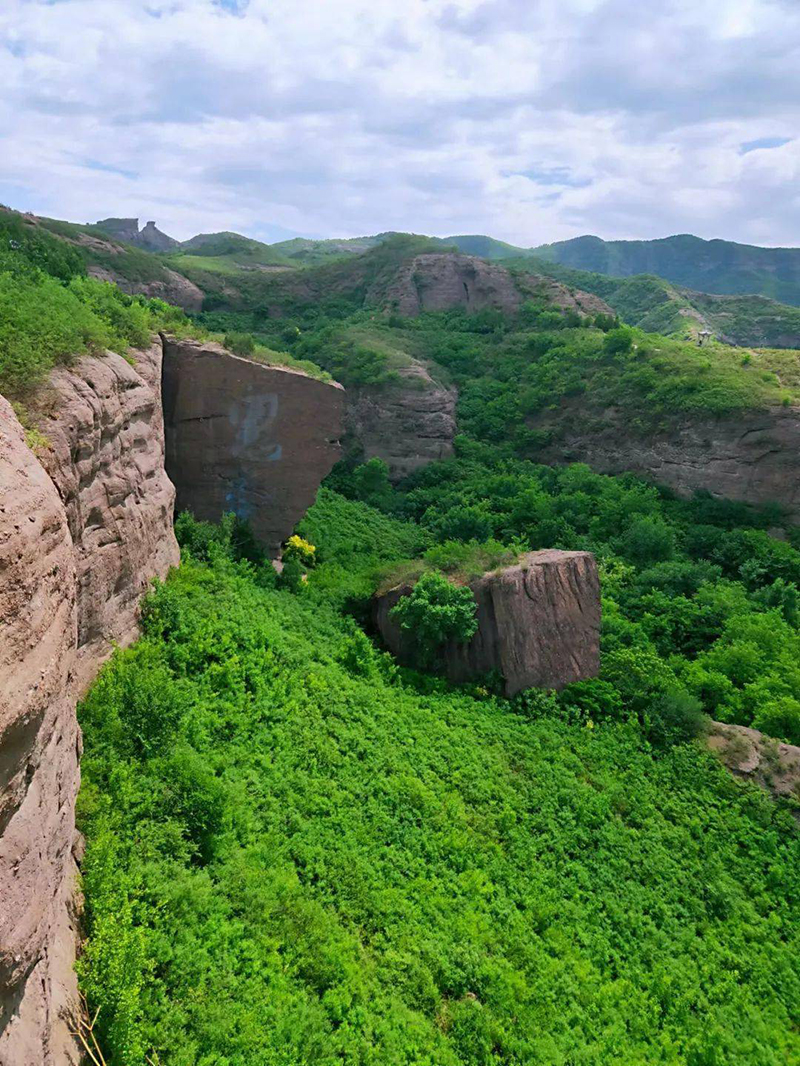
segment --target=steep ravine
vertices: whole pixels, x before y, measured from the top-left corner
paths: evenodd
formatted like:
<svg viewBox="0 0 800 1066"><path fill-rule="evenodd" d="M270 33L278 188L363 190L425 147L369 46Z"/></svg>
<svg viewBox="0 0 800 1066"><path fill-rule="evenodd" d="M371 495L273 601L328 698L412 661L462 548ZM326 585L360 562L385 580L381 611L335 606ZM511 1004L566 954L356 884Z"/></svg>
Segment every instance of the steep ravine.
<svg viewBox="0 0 800 1066"><path fill-rule="evenodd" d="M66 1066L79 1060L68 1024L78 995L73 966L77 941L75 800L79 784L80 735L74 706L115 644L126 645L136 638L139 603L154 577L163 578L180 557L172 526L175 489L166 471L161 391L163 343L156 338L150 348L123 357L109 352L54 371L39 402L38 427L46 442L35 455L9 402L0 398L0 840L0 1066ZM180 373L188 374L186 395L204 387L219 401L222 381L229 382L229 438L218 437L216 420L201 413L192 426L191 447L200 449L214 476L221 470L242 489L244 502L273 512L263 521L272 547L288 536L338 455L343 390L298 373L244 362L215 347L211 354L214 373L205 382L194 378L194 359L205 347L179 342L189 364L168 379L181 393ZM274 408L283 415L269 430L280 429L285 446L279 455L263 452L263 426L252 435L236 413ZM204 493L202 485L186 498L204 517L216 519L243 501Z"/></svg>

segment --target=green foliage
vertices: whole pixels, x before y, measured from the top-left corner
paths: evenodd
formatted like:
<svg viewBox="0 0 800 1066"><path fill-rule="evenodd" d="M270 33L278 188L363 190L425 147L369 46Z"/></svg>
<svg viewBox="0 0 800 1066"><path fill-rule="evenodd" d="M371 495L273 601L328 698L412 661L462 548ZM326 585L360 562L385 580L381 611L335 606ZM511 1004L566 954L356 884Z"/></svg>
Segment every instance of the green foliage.
<svg viewBox="0 0 800 1066"><path fill-rule="evenodd" d="M225 334L224 345L228 350L237 355L244 356L252 355L255 351L256 347L256 343L254 338L251 333L237 332L230 332Z"/></svg>
<svg viewBox="0 0 800 1066"><path fill-rule="evenodd" d="M477 631L477 606L470 588L456 585L439 572L432 570L423 573L410 592L402 596L390 612L390 616L397 622L405 636L416 650L420 663L424 665L432 662L443 643L448 640L465 644Z"/></svg>
<svg viewBox="0 0 800 1066"><path fill-rule="evenodd" d="M0 392L24 401L56 365L65 364L86 353L100 354L107 348L124 354L130 347L147 345L153 332L161 327L182 333L187 321L184 313L160 301L125 295L115 286L82 275L82 262L70 245L42 229L22 224L18 215L0 216Z"/></svg>
<svg viewBox="0 0 800 1066"><path fill-rule="evenodd" d="M89 842L83 871L88 936L80 977L97 1017L108 1060L120 1066L142 1066L145 1054L167 1066L281 1063L472 1066L477 1063L694 1064L715 1059L731 1066L781 1066L798 1058L800 846L792 818L755 789L743 789L701 748L682 743L657 753L629 722L610 682L584 682L559 696L533 692L514 702L401 675L315 587L315 570L302 597L260 587L253 566L226 552L207 564L191 556L150 596L139 646L115 654L79 710L85 741L79 823ZM364 507L323 492L318 506L359 530ZM138 715L149 717L167 707L168 726L157 736L135 726ZM328 552L349 552L345 530L330 534ZM564 482L589 493L600 485L583 473Z"/></svg>
<svg viewBox="0 0 800 1066"><path fill-rule="evenodd" d="M38 270L65 283L77 276L85 274L84 262L77 249L53 236L44 229L27 221L21 216L12 212L0 212L0 273L7 271L18 273L28 270Z"/></svg>

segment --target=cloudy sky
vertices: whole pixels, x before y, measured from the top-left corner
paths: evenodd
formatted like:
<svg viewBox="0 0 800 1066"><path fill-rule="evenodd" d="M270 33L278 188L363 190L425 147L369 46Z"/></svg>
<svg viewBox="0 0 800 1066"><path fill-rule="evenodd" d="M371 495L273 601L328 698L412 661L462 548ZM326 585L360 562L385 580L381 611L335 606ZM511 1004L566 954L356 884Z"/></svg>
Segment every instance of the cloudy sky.
<svg viewBox="0 0 800 1066"><path fill-rule="evenodd" d="M441 235L484 232L526 246L591 232L607 238L657 237L680 232L772 245L800 245L800 0L403 0L0 0L0 203L81 222L114 214L152 219L176 237L229 228L271 241L290 235L349 236L395 229Z"/></svg>

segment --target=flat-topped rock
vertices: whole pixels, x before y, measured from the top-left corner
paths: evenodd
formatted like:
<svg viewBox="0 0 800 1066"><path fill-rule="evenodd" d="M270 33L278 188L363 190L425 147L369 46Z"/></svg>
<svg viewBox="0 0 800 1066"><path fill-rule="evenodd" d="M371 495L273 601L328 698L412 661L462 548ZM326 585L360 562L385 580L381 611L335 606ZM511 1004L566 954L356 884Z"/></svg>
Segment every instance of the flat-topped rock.
<svg viewBox="0 0 800 1066"><path fill-rule="evenodd" d="M320 483L340 456L345 391L338 384L321 381L295 370L271 366L233 355L218 344L164 337L163 390L167 471L177 490L177 510L189 509L198 519L217 521L229 511L248 521L256 537L269 549L276 552L314 500Z"/></svg>
<svg viewBox="0 0 800 1066"><path fill-rule="evenodd" d="M516 564L484 575L469 583L477 604L478 630L468 643L447 642L442 648L441 659L444 672L453 681L465 681L496 670L504 677L507 696L530 687L559 689L572 682L597 675L599 666L600 590L596 561L591 553L548 550L526 553ZM375 600L374 619L387 646L404 664L414 665L413 649L389 613L401 597L410 593L412 585L397 586Z"/></svg>

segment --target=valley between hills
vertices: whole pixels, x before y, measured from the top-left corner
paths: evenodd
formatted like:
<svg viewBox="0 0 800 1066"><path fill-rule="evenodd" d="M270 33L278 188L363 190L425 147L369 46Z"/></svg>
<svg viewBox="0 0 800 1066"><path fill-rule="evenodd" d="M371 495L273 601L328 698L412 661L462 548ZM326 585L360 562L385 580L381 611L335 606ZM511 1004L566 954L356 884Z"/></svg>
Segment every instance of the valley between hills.
<svg viewBox="0 0 800 1066"><path fill-rule="evenodd" d="M202 234L182 243L132 218L79 225L3 209L0 216L0 1033L2 1066L73 1066L81 1057L115 1066L402 1066L608 1066L784 1066L800 1059L800 251L678 237L649 242L573 241L527 249L479 236L432 238L409 234L267 244L233 233Z"/></svg>

